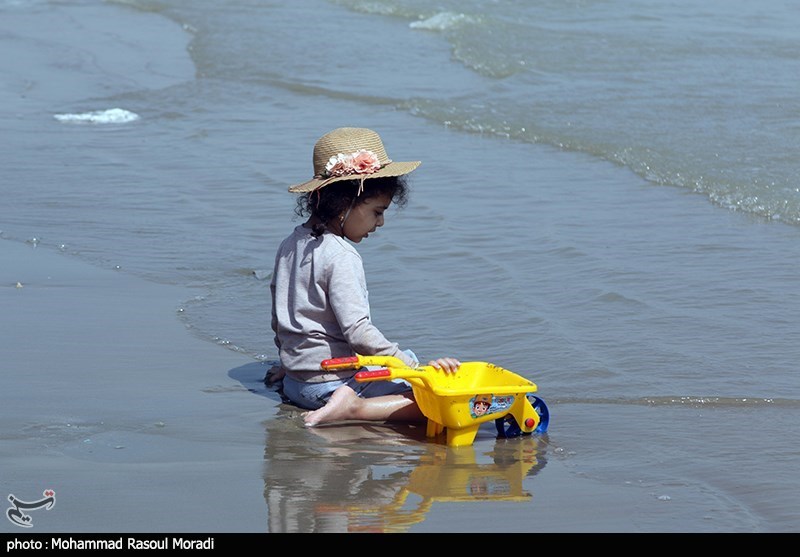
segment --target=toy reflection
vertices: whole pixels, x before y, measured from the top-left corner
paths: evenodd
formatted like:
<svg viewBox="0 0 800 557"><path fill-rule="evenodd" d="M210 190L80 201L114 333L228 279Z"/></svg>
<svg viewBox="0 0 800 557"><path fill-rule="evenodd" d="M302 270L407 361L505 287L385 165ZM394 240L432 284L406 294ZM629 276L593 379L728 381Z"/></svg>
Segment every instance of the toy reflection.
<svg viewBox="0 0 800 557"><path fill-rule="evenodd" d="M268 510L268 531L301 533L324 532L404 532L423 521L435 502L529 501L533 496L523 488L524 480L536 474L545 464L546 435L531 435L493 441L489 452L480 449L489 446L484 439L478 446L450 447L426 438L425 427L381 425L363 423L305 428L298 424L298 412L284 407L276 417L266 422L264 481L264 495Z"/></svg>

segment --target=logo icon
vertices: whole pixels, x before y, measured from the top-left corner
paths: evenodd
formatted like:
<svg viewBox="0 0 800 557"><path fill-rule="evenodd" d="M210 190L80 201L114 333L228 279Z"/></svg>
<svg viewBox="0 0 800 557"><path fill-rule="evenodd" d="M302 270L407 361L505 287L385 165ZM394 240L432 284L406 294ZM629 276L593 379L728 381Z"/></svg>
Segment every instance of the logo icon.
<svg viewBox="0 0 800 557"><path fill-rule="evenodd" d="M32 517L24 512L44 508L48 510L52 509L55 504L55 492L51 489L46 489L43 493L43 498L37 501L31 502L22 501L11 494L7 497L13 506L8 508L6 513L9 520L14 524L21 527L29 528L33 526Z"/></svg>

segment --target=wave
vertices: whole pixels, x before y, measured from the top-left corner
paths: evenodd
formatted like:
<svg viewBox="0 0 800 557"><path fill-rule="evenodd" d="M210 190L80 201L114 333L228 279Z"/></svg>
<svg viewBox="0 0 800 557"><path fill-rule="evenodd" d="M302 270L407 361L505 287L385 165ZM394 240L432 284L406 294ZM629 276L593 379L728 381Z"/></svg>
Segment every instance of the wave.
<svg viewBox="0 0 800 557"><path fill-rule="evenodd" d="M60 122L71 123L112 124L120 124L132 122L140 119L139 115L133 112L119 108L112 108L110 109L100 110L81 113L71 113L55 114L54 118Z"/></svg>
<svg viewBox="0 0 800 557"><path fill-rule="evenodd" d="M583 404L606 405L655 406L686 406L694 408L766 407L800 408L800 400L796 399L763 397L726 397L712 396L681 395L677 396L651 396L632 398L577 398L548 399L549 404Z"/></svg>

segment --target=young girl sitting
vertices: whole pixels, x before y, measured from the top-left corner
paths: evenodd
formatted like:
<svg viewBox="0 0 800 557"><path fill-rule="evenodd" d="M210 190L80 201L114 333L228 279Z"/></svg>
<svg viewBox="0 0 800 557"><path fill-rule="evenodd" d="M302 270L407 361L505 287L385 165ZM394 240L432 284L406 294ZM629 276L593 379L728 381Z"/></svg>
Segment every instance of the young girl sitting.
<svg viewBox="0 0 800 557"><path fill-rule="evenodd" d="M365 128L339 128L321 137L315 145L313 155L314 177L309 181L290 187L289 192L300 193L296 213L309 218L281 243L276 255L271 285L274 340L279 350L281 369L270 379L283 378L283 394L296 405L309 411L303 414L305 426L346 420L397 421L411 422L424 420L409 384L401 380L358 383L354 378L356 370L324 371L319 366L323 360L359 354L396 356L412 367L420 366L415 355L387 339L371 321L365 274L361 257L354 246L384 225L384 214L392 202L402 207L406 202L408 194L404 176L419 166L420 162L396 162L389 160L378 133ZM455 372L460 364L456 358L434 359L428 363L442 372Z"/></svg>

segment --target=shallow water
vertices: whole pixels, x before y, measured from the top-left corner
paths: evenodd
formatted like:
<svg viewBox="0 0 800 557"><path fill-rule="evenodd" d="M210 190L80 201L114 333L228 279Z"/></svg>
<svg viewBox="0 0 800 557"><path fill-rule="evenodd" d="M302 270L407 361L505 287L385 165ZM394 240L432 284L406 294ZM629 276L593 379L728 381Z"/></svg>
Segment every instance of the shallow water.
<svg viewBox="0 0 800 557"><path fill-rule="evenodd" d="M794 531L800 523L800 483L795 473L800 386L795 373L800 356L798 269L800 218L797 166L797 59L793 51L800 14L786 3L704 3L538 2L534 3L422 2L215 2L83 1L69 7L49 2L0 2L0 17L18 24L19 36L7 30L3 41L23 41L25 26L59 25L57 14L68 13L75 26L101 38L106 50L53 37L30 44L43 57L11 63L2 95L14 109L1 116L0 163L3 168L1 238L49 249L158 282L191 287L197 296L175 301L176 315L200 338L267 362L276 358L269 328L268 279L275 247L296 223L288 185L309 179L313 141L334 126L361 125L380 131L392 159L424 161L413 175L410 205L389 213L386 226L358 247L365 260L375 322L391 337L424 358L446 355L493 362L535 380L554 413L549 440L570 470L609 486L639 486L666 506L683 497L698 522L644 512L639 527L648 531ZM117 108L139 117L131 120L66 121L58 115L83 115ZM182 48L149 54L154 38L168 35ZM53 79L37 81L25 68L47 65ZM417 528L439 524L430 514Z"/></svg>

